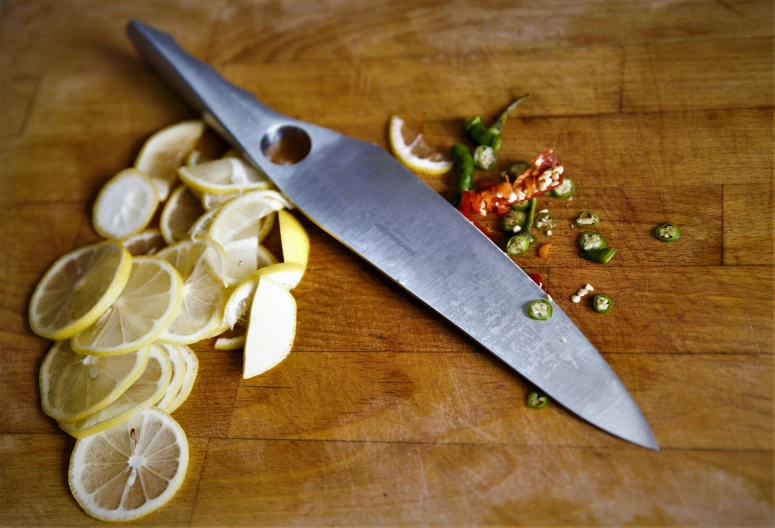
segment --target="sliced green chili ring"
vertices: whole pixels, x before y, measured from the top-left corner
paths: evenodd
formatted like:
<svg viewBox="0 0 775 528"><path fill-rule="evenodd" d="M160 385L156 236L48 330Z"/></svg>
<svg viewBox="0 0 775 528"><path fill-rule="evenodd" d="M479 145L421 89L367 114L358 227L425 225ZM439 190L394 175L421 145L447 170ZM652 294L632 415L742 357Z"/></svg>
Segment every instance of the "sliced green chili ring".
<svg viewBox="0 0 775 528"><path fill-rule="evenodd" d="M512 210L502 217L501 224L503 230L509 232L515 232L515 227L521 227L525 223L526 217L524 211Z"/></svg>
<svg viewBox="0 0 775 528"><path fill-rule="evenodd" d="M611 297L605 294L596 294L592 300L592 304L593 308L596 312L604 314L611 310L613 305L613 301Z"/></svg>
<svg viewBox="0 0 775 528"><path fill-rule="evenodd" d="M580 235L579 240L579 245L582 251L586 251L602 249L607 247L606 241L602 234L592 231L586 232Z"/></svg>
<svg viewBox="0 0 775 528"><path fill-rule="evenodd" d="M542 409L548 406L549 402L549 396L537 391L533 391L528 394L527 401L527 407L534 409Z"/></svg>
<svg viewBox="0 0 775 528"><path fill-rule="evenodd" d="M616 252L616 250L611 248L606 248L602 249L596 249L585 251L580 252L580 256L589 260L602 264L606 264L612 259Z"/></svg>
<svg viewBox="0 0 775 528"><path fill-rule="evenodd" d="M474 163L477 168L485 170L493 169L497 161L497 155L494 149L490 146L480 145L475 150L473 156Z"/></svg>
<svg viewBox="0 0 775 528"><path fill-rule="evenodd" d="M669 222L660 225L656 228L654 232L657 239L661 241L669 243L676 241L680 238L680 233L679 229L675 223Z"/></svg>
<svg viewBox="0 0 775 528"><path fill-rule="evenodd" d="M526 211L530 206L530 201L524 201L526 202L516 203L511 205L511 210L514 211Z"/></svg>
<svg viewBox="0 0 775 528"><path fill-rule="evenodd" d="M530 93L526 93L515 100L501 113L497 121L492 125L491 130L494 130L496 134L500 134L502 131L511 112L524 100L529 97Z"/></svg>
<svg viewBox="0 0 775 528"><path fill-rule="evenodd" d="M543 212L538 214L535 218L535 227L540 231L544 232L553 229L556 225L557 222L554 216L547 212Z"/></svg>
<svg viewBox="0 0 775 528"><path fill-rule="evenodd" d="M451 158L457 169L457 190L451 201L456 206L459 204L462 192L467 191L471 189L473 173L474 173L474 161L470 151L464 144L455 144L450 149Z"/></svg>
<svg viewBox="0 0 775 528"><path fill-rule="evenodd" d="M552 317L552 304L547 300L535 300L528 304L527 309L527 314L531 319L545 321Z"/></svg>
<svg viewBox="0 0 775 528"><path fill-rule="evenodd" d="M512 178L516 178L522 174L527 170L531 168L531 166L528 162L524 161L519 161L512 163L509 167L507 171L508 175Z"/></svg>
<svg viewBox="0 0 775 528"><path fill-rule="evenodd" d="M563 182L558 186L551 190L551 195L561 199L568 199L575 195L576 189L575 183L572 179L568 178L563 178Z"/></svg>
<svg viewBox="0 0 775 528"><path fill-rule="evenodd" d="M530 233L527 233L525 236L527 237L529 242L529 246L532 247L537 241L537 237L536 237Z"/></svg>
<svg viewBox="0 0 775 528"><path fill-rule="evenodd" d="M592 212L585 212L580 213L575 220L576 225L582 227L593 227L597 226L600 222L599 216Z"/></svg>
<svg viewBox="0 0 775 528"><path fill-rule="evenodd" d="M509 239L506 245L506 251L508 255L514 257L523 255L529 248L530 244L527 236L521 234L513 236Z"/></svg>

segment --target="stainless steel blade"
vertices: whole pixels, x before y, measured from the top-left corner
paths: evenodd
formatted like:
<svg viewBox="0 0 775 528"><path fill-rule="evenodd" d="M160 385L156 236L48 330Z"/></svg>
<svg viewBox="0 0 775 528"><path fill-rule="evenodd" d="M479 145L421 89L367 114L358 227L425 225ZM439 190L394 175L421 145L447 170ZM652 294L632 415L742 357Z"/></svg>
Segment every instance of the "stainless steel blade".
<svg viewBox="0 0 775 528"><path fill-rule="evenodd" d="M137 49L228 141L241 150L315 223L428 305L572 412L613 435L653 450L659 446L642 414L615 373L563 311L555 305L553 318L546 322L530 320L525 314L526 303L546 296L508 256L482 234L441 197L379 147L276 113L257 101L252 95L226 82L212 68L183 52L169 35L132 20L126 31ZM294 165L276 165L264 157L261 144L284 126L307 133L312 143L308 156Z"/></svg>

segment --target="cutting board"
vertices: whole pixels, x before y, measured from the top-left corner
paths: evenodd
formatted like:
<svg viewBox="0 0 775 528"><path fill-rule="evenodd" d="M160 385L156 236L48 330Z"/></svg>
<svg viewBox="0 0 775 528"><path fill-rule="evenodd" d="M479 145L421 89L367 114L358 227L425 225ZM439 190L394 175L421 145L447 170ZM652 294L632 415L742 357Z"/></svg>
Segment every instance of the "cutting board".
<svg viewBox="0 0 775 528"><path fill-rule="evenodd" d="M0 525L83 525L91 522L69 494L65 472L74 442L38 409L37 370L49 343L31 334L25 316L31 291L47 267L62 253L96 239L90 225L90 208L102 183L132 162L145 138L157 129L194 115L133 53L121 29L131 16L172 33L183 47L280 112L386 146L387 121L394 113L422 131L427 142L443 150L462 139L461 120L476 113L491 119L514 97L528 90L533 94L506 126L499 168L552 147L579 188L574 201L539 199L559 220L547 260L530 253L517 261L526 271L541 273L553 298L600 350L638 402L663 450L650 452L606 435L554 405L539 412L525 407L526 382L485 351L306 220L312 244L310 266L297 291L298 333L291 357L264 375L242 381L240 352L214 351L210 340L194 346L201 365L194 393L174 415L188 434L192 458L185 484L173 502L142 522L161 525L398 524L773 525L773 11L768 1L621 2L614 0L563 2L330 2L8 0L0 9L0 347ZM582 210L596 211L602 219L600 230L619 253L606 267L578 259L571 220ZM569 297L587 283L615 298L614 311L602 316ZM659 243L650 232L664 220L679 224L683 238L675 244ZM452 175L423 179L438 192L450 191Z"/></svg>

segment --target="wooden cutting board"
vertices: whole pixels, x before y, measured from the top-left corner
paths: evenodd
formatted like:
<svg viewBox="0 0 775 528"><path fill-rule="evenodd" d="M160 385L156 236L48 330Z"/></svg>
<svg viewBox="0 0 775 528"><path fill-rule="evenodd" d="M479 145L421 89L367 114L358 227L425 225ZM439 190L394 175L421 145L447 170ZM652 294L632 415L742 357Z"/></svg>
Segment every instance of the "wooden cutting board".
<svg viewBox="0 0 775 528"><path fill-rule="evenodd" d="M94 239L88 211L102 183L132 162L143 140L157 129L193 115L134 55L122 31L131 16L171 32L185 48L278 111L386 146L388 116L398 114L442 150L461 139L461 119L478 113L491 118L513 97L529 90L533 95L508 124L500 157L502 165L553 148L580 189L574 201L539 200L560 219L548 260L530 254L517 261L528 271L542 274L553 297L603 353L642 409L663 449L654 453L614 439L556 407L537 412L525 407L526 385L513 372L307 221L312 245L310 268L298 289L299 329L293 353L282 365L257 378L242 381L240 353L213 351L211 341L195 346L202 367L191 398L175 415L190 437L191 461L185 486L171 504L142 522L161 525L304 524L440 524L773 525L773 7L769 1L620 2L616 0L561 2L330 2L8 0L0 9L0 305L0 525L82 525L90 522L67 491L66 470L74 442L38 409L37 370L49 343L29 332L25 312L32 289L50 263L61 254ZM581 210L595 210L603 220L600 229L620 252L607 267L582 261L575 254L576 231L569 222ZM616 299L613 312L601 316L569 297L586 282ZM649 235L656 224L670 220L681 226L681 241L663 245ZM424 178L435 190L449 190L452 176Z"/></svg>

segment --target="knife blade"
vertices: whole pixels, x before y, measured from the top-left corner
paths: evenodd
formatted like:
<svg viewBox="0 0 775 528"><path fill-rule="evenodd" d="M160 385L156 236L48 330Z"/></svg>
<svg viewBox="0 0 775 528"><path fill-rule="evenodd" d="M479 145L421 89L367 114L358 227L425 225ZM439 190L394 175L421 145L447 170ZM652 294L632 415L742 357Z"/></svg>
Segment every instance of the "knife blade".
<svg viewBox="0 0 775 528"><path fill-rule="evenodd" d="M612 435L653 450L659 447L642 413L612 369L572 321L556 304L548 322L527 318L524 307L533 300L545 298L544 292L504 253L447 202L380 147L281 114L266 107L251 94L227 82L208 65L186 54L169 35L133 19L127 26L127 34L141 56L201 114L206 122L257 166L313 222L475 340L571 412ZM295 138L301 144L303 157L296 164L274 164L266 155L279 138Z"/></svg>

